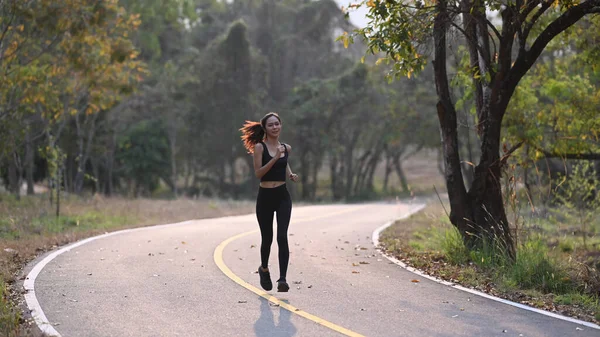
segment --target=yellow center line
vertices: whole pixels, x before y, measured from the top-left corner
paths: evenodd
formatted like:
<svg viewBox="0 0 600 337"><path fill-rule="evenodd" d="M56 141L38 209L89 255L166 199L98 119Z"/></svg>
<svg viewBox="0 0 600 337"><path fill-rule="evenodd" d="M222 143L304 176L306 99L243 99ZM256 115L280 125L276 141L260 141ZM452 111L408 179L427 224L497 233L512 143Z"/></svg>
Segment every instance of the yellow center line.
<svg viewBox="0 0 600 337"><path fill-rule="evenodd" d="M238 239L258 232L260 230L253 230L248 232L242 233L229 238L224 241L217 246L214 252L214 259L215 263L224 274L236 283L274 304L278 305L282 308L316 323L331 329L347 336L356 337L365 337L365 336L330 322L326 320L301 310L285 302L246 282L234 273L231 270L224 262L223 257L223 251L228 244ZM294 223L306 222L328 217L358 210L368 206L359 206L323 215L294 220Z"/></svg>

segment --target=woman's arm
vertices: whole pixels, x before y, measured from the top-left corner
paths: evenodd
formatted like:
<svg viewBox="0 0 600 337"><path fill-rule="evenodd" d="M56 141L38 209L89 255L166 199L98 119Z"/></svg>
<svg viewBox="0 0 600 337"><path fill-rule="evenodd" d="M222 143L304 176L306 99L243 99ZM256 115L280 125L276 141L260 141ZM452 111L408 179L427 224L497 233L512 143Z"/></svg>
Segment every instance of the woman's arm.
<svg viewBox="0 0 600 337"><path fill-rule="evenodd" d="M259 179L263 177L272 167L279 158L281 151L279 147L277 148L275 156L268 162L262 167L262 156L264 149L262 144L257 143L254 148L253 160L255 175Z"/></svg>
<svg viewBox="0 0 600 337"><path fill-rule="evenodd" d="M297 182L298 180L298 175L291 172L293 171L291 169L288 163L287 168L287 173L290 178L293 182Z"/></svg>
<svg viewBox="0 0 600 337"><path fill-rule="evenodd" d="M293 173L288 161L288 163L286 169L287 174L290 179L295 182L299 181L298 180L298 175ZM289 154L291 150L291 146L287 144L284 145L287 147L288 154L288 158L289 158Z"/></svg>

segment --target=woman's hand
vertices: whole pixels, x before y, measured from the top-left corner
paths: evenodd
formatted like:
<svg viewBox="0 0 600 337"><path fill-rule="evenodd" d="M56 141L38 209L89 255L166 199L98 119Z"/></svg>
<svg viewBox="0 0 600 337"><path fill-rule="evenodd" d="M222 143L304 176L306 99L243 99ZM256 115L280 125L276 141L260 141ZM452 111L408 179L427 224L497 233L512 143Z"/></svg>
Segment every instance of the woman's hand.
<svg viewBox="0 0 600 337"><path fill-rule="evenodd" d="M285 149L284 145L279 145L278 147L277 145L276 151L275 158L277 158L281 157L281 154L284 153Z"/></svg>
<svg viewBox="0 0 600 337"><path fill-rule="evenodd" d="M289 176L290 178L293 182L297 182L299 179L298 175L293 173L292 172Z"/></svg>

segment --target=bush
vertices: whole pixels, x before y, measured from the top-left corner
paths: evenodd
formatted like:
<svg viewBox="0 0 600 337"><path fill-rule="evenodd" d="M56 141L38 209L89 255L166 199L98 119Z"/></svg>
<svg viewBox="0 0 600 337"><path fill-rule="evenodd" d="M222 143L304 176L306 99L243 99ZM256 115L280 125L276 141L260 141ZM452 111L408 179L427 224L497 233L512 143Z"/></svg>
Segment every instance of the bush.
<svg viewBox="0 0 600 337"><path fill-rule="evenodd" d="M0 280L0 290L2 293L0 297L0 335L5 336L15 336L18 331L20 316L19 312L13 309L8 298L8 292L6 284Z"/></svg>
<svg viewBox="0 0 600 337"><path fill-rule="evenodd" d="M523 289L535 289L547 293L561 294L571 289L573 285L565 270L561 268L552 260L548 256L546 247L541 240L536 240L527 242L519 247L517 254L517 258L514 264L510 265L507 275L511 278L513 282Z"/></svg>
<svg viewBox="0 0 600 337"><path fill-rule="evenodd" d="M444 235L442 238L441 245L442 249L446 256L449 261L454 264L463 264L469 262L469 255L468 251L460 234L457 229L453 228L445 231Z"/></svg>

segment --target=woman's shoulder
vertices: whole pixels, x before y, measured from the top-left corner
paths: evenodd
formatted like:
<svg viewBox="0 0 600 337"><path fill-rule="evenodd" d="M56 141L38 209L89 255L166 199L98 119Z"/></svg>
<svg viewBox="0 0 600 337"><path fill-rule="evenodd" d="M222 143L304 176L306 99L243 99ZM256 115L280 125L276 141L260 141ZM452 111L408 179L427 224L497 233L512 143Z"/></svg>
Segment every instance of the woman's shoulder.
<svg viewBox="0 0 600 337"><path fill-rule="evenodd" d="M261 142L259 142L254 145L254 150L255 152L258 151L262 152L264 149L263 143Z"/></svg>

